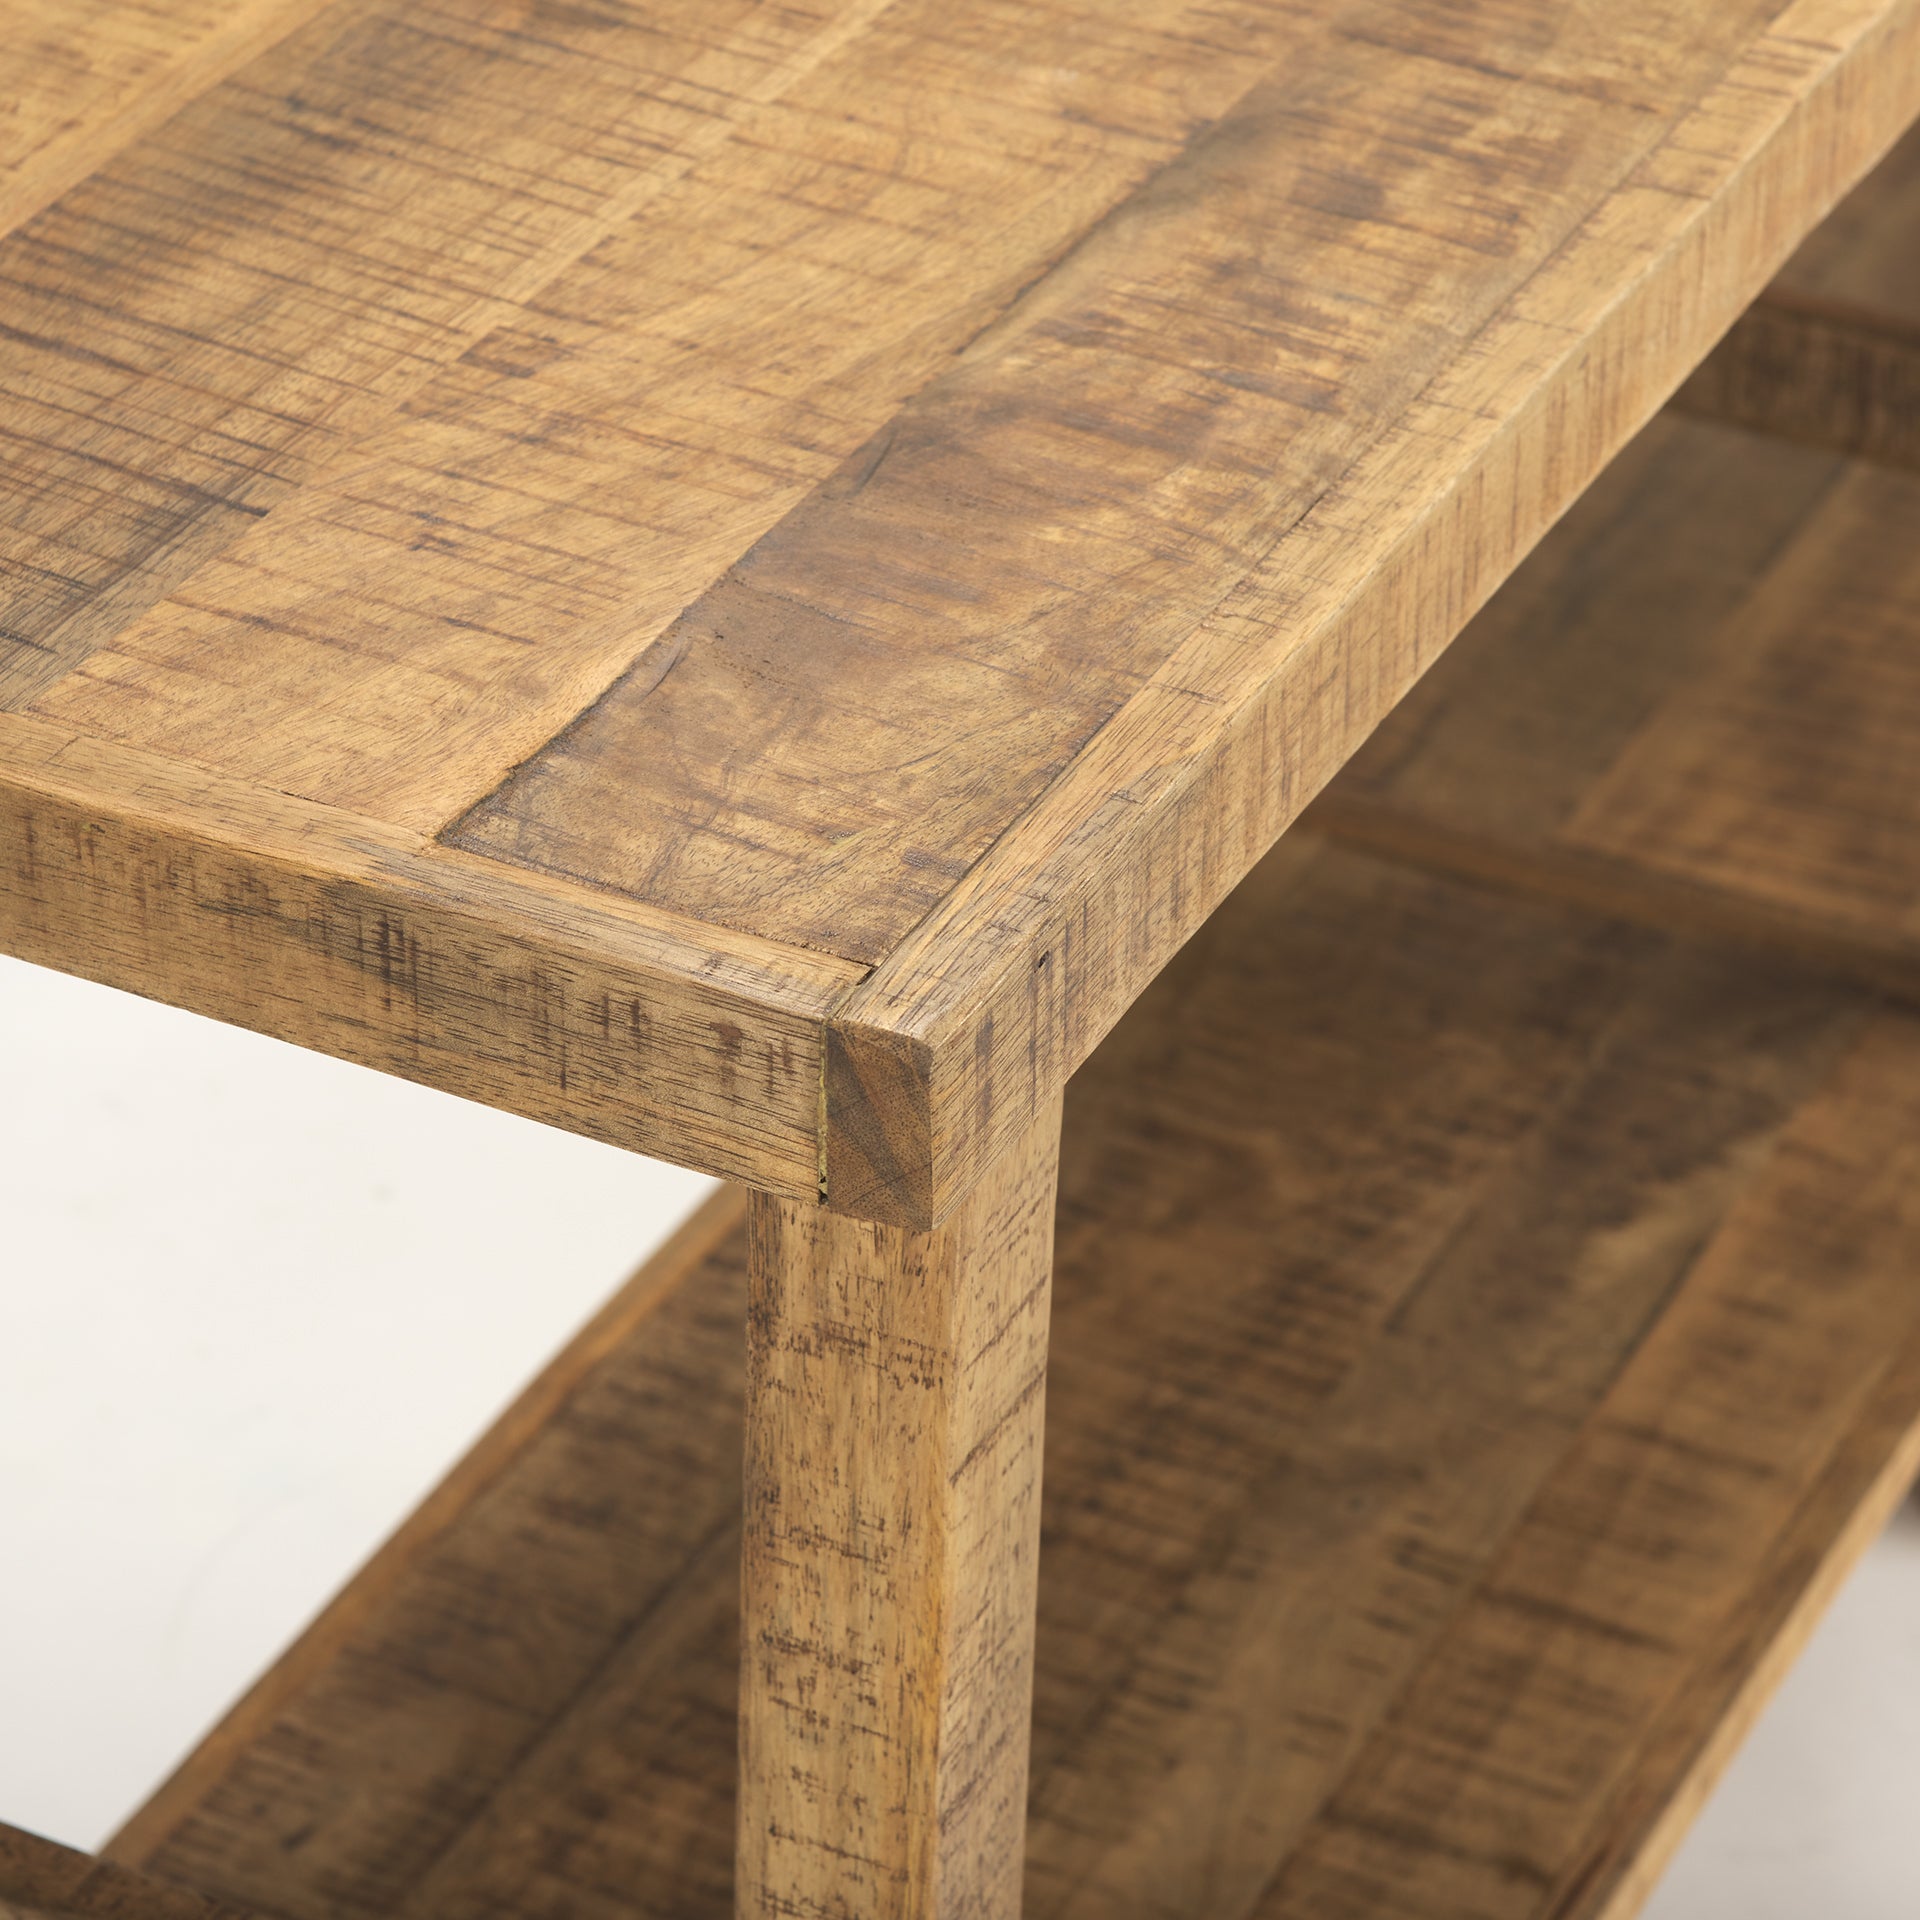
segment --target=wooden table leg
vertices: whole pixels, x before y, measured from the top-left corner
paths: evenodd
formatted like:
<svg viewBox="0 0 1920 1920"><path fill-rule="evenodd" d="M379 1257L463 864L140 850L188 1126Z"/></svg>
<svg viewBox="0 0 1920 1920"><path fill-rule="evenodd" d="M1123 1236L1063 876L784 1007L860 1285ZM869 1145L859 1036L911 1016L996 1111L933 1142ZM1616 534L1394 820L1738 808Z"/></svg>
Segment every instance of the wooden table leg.
<svg viewBox="0 0 1920 1920"><path fill-rule="evenodd" d="M738 1910L744 1920L819 1914L858 1920L1012 1920L1019 1913L1028 1759L1046 1359L1060 1116L1056 1100L944 1225L927 1234L868 1223L760 1195L752 1210Z"/></svg>

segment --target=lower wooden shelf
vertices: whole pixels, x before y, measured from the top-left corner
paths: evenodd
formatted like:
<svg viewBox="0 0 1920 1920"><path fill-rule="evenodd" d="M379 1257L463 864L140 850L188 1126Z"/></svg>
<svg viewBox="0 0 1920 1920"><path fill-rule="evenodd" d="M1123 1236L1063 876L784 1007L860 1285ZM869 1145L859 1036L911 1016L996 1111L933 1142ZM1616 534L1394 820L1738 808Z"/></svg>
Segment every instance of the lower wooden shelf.
<svg viewBox="0 0 1920 1920"><path fill-rule="evenodd" d="M1299 836L1281 846L1114 1035L1071 1090L1060 1222L1027 1911L1037 1916L1465 1917L1623 1914L1796 1636L1920 1464L1920 1024L1803 964L1493 892ZM737 1201L722 1200L652 1264L120 1839L116 1856L259 1912L291 1916L718 1916L729 1912L743 1295Z"/></svg>
<svg viewBox="0 0 1920 1920"><path fill-rule="evenodd" d="M1920 486L1920 476L1740 431L1667 417L1629 449L1358 754L1308 817L1317 829L1411 862L1672 925L1682 924L1791 947L1910 999L1920 999Z"/></svg>
<svg viewBox="0 0 1920 1920"><path fill-rule="evenodd" d="M207 1901L185 1889L157 1883L121 1867L0 1823L0 1920L247 1920L246 1916Z"/></svg>

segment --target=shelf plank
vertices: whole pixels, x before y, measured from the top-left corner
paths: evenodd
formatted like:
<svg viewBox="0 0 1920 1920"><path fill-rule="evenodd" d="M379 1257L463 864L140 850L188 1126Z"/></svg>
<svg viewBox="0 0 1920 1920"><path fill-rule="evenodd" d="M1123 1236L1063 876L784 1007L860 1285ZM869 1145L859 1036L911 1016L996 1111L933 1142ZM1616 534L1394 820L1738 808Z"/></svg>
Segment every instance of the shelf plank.
<svg viewBox="0 0 1920 1920"><path fill-rule="evenodd" d="M1425 864L1588 900L1621 911L1784 942L1911 998L1920 988L1920 570L1910 533L1920 512L1920 477L1722 428L1669 420L1652 429L1580 506L1331 787L1313 818L1326 832Z"/></svg>
<svg viewBox="0 0 1920 1920"><path fill-rule="evenodd" d="M244 1920L235 1909L206 1900L186 1889L149 1879L120 1865L96 1858L0 1823L0 1920Z"/></svg>
<svg viewBox="0 0 1920 1920"><path fill-rule="evenodd" d="M676 1851L676 1799L710 1812L714 1779L732 1780L744 1377L745 1195L728 1190L707 1204L619 1294L105 1851L124 1860L153 1856L174 1879L272 1887L286 1874L311 1878L306 1900L338 1913L392 1913L441 1856L512 1803L512 1783L571 1720L591 1715L613 1676L638 1672L650 1691L649 1727L678 1732L641 1761L638 1782L660 1817L635 1843L654 1852L638 1861L640 1881L657 1876L703 1909L727 1904L733 1834L709 1834L718 1862ZM728 1592L717 1636L703 1596Z"/></svg>
<svg viewBox="0 0 1920 1920"><path fill-rule="evenodd" d="M565 888L611 901L584 966L618 969L635 922L671 929L686 965L655 977L686 1069L548 1084L541 1117L647 1100L650 1150L757 1178L713 1136L751 1123L729 1035L763 1039L770 1020L678 1017L673 977L760 947L768 1014L791 1012L783 975L838 967L841 985L773 1069L782 1101L814 1086L811 1190L838 1211L930 1231L1053 1095L1125 1008L1834 203L1920 112L1917 0L1630 0L1570 14L1560 0L1139 2L1115 14L1067 0L673 0L527 8L524 0L355 0L322 10L110 155L1 244L0 425L13 478L0 517L0 776L21 802L0 827L0 938L34 915L78 925L119 986L179 997L144 930L159 898L209 1006L258 995L259 950L233 933L233 892L282 900L291 817L311 897L339 883L381 933L435 919L481 871L509 913ZM296 1039L343 1049L367 1019L364 969L319 969ZM137 840L157 791L179 829L163 857L37 862L52 793L57 841ZM544 973L501 1001L516 1064L551 1047ZM233 886L195 887L196 818ZM526 1107L534 1073L460 1085ZM426 1047L418 1070L451 1085L461 1050ZM435 853L390 876L367 844ZM781 1141L777 1190L796 1199L796 1144Z"/></svg>
<svg viewBox="0 0 1920 1920"><path fill-rule="evenodd" d="M1591 1914L1617 1906L1615 1875L1646 1885L1634 1843L1661 1790L1633 1749L1642 1742L1666 1756L1715 1734L1753 1645L1728 1630L1753 1618L1803 1634L1802 1586L1838 1543L1855 1551L1906 1492L1920 1463L1920 1345L1909 1306L1920 1156L1920 1047L1908 1026L1877 1030L1787 1128L1768 1172L1736 1206L1569 1453L1536 1493L1526 1519L1254 1911L1263 1920ZM1831 1468L1859 1436L1893 1440L1888 1454ZM1814 1555L1801 1531L1807 1502L1821 1507Z"/></svg>
<svg viewBox="0 0 1920 1920"><path fill-rule="evenodd" d="M1889 318L1879 313L1776 293L1758 302L1674 398L1681 411L1908 468L1920 467L1920 323Z"/></svg>
<svg viewBox="0 0 1920 1920"><path fill-rule="evenodd" d="M1410 1914L1428 1920L1612 1916L1719 1759L1714 1729L1741 1715L1914 1467L1920 1420L1920 1026L1813 970L1554 904L1502 897L1294 835L1266 861L1069 1089L1055 1280L1026 1912L1047 1917ZM283 1916L691 1916L729 1913L737 1653L741 1242L731 1233L681 1261L637 1319L377 1583L264 1689L114 1850L164 1875Z"/></svg>

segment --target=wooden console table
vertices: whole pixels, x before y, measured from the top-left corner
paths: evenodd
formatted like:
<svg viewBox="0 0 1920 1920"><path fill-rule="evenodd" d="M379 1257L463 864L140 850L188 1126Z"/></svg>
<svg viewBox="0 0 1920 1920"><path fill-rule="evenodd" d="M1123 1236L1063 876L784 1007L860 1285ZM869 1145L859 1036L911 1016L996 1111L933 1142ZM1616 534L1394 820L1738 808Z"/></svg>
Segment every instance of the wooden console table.
<svg viewBox="0 0 1920 1920"><path fill-rule="evenodd" d="M1617 1920L1629 1913L1819 1605L1920 1465L1920 156L1920 0L14 0L1 72L0 944L10 951L719 1175L736 1184L641 1272L109 1848L104 1863L0 1838L0 1911L185 1920L225 1907L290 1920L701 1920L1265 1920Z"/></svg>

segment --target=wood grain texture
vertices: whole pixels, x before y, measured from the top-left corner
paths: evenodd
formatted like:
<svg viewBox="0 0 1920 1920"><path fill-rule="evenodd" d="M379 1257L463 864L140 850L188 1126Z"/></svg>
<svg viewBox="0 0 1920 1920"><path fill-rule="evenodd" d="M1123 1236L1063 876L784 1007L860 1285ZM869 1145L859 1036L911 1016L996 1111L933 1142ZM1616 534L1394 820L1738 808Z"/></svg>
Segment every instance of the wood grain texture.
<svg viewBox="0 0 1920 1920"><path fill-rule="evenodd" d="M116 153L1 245L0 433L10 437L0 698L102 759L122 747L219 796L207 834L224 847L244 791L267 841L298 803L315 877L362 858L325 840L334 818L449 848L421 877L535 869L700 934L723 981L748 942L775 972L841 963L849 989L815 1010L814 1181L834 1209L930 1231L1535 540L1920 108L1920 0L1740 0L1736 3L1376 0L1135 0L1091 13L1067 0L799 0L799 4L340 0ZM648 1095L650 1149L756 1177L757 1141L716 1159L711 1098L666 1075ZM328 1046L362 1017L345 973L307 1031ZM591 1130L599 1078L541 1106ZM683 1079L705 1090L715 1067L705 1032ZM250 981L232 969L204 997L238 1005ZM779 1190L799 1195L783 1108Z"/></svg>
<svg viewBox="0 0 1920 1920"><path fill-rule="evenodd" d="M1446 1725L1406 1715L1406 1702L1558 1465L1583 1446L1596 1410L1694 1283L1696 1260L1772 1162L1782 1130L1854 1039L1852 1018L1790 977L1522 906L1488 920L1484 900L1343 862L1310 865L1254 908L1236 899L1147 1000L1165 1022L1090 1070L1104 1102L1129 1109L1083 1186L1082 1251L1063 1221L1061 1276L1085 1260L1121 1263L1130 1279L1089 1330L1057 1327L1054 1415L1077 1461L1049 1460L1085 1498L1048 1530L1043 1578L1068 1582L1072 1611L1044 1614L1030 1905L1056 1915L1246 1913L1322 1838L1341 1787L1403 1719L1412 1742ZM1584 1732L1576 1703L1528 1684L1519 1662L1487 1700L1537 1733L1515 1800ZM1068 1355L1112 1368L1137 1338L1143 1351L1119 1404L1074 1402ZM1530 1882L1580 1844L1579 1808L1528 1840ZM1247 1047L1244 1007L1273 1006L1273 1036ZM1425 1850L1438 1865L1455 1835L1435 1820ZM1065 1661L1078 1683L1050 1702L1046 1679ZM1162 1160L1193 1170L1169 1188L1155 1174Z"/></svg>
<svg viewBox="0 0 1920 1920"><path fill-rule="evenodd" d="M756 1195L751 1220L736 1912L747 1920L814 1914L857 1920L1018 1920L1021 1904L1059 1121L1056 1102L942 1227L924 1235Z"/></svg>
<svg viewBox="0 0 1920 1920"><path fill-rule="evenodd" d="M1183 151L803 506L796 508L674 626L671 674L642 665L456 831L458 843L589 877L745 929L879 963L1176 652L1216 603L1243 585L1477 339L1669 141L1781 8L1612 7L1604 14L1505 4L1467 7L1456 22L1390 3L1339 23ZM1516 377L1494 403L1538 402L1536 380ZM1656 273L1673 239L1656 227L1645 239ZM1738 283L1753 270L1724 250L1714 269ZM616 786L630 800L612 815L598 797Z"/></svg>
<svg viewBox="0 0 1920 1920"><path fill-rule="evenodd" d="M735 1304L744 1267L737 1245L745 1224L746 1194L739 1188L722 1188L692 1214L543 1369L475 1446L353 1577L320 1615L102 1850L109 1857L137 1859L157 1846L238 1768L257 1764L256 1746L273 1744L275 1722L292 1709L312 1722L314 1686L326 1690L334 1663L364 1657L367 1641L386 1630L390 1609L409 1610L420 1567L473 1530L478 1514L539 1457L554 1458L555 1435L575 1428L594 1381L618 1355L645 1350L650 1357L639 1375L627 1373L629 1395L672 1374L657 1372L677 1348L690 1350L682 1322ZM418 1751L389 1752L383 1715L355 1727L349 1706L329 1726L328 1763L349 1786L365 1768L376 1772L382 1796L405 1801L438 1782L420 1771ZM487 1786L502 1754L481 1740L457 1751L468 1782ZM242 1819L226 1837L269 1852L288 1839L270 1825L253 1829ZM712 1383L739 1396L738 1365L728 1375L717 1343L691 1345L703 1364L723 1367ZM418 1856L400 1849L387 1858L386 1894ZM599 1430L620 1445L631 1440L631 1424L609 1417L603 1405ZM347 1819L376 1814L379 1801L355 1794ZM632 1600L643 1610L655 1596L643 1579ZM473 1611L484 1614L488 1600L475 1588Z"/></svg>
<svg viewBox="0 0 1920 1920"><path fill-rule="evenodd" d="M364 158L386 220L340 230L338 160L296 172L252 157L250 142L295 142L301 132L239 94L197 137L221 169L269 175L266 217L297 249L273 268L293 289L217 389L166 405L234 415L263 362L318 390L293 426L267 422L271 472L191 476L200 489L246 488L215 527L146 565L144 522L104 545L106 572L13 669L14 696L75 723L421 829L438 827L541 746L637 657L641 681L666 673L676 647L651 648L682 609L1120 198L1333 9L1330 0L1222 14L1186 0L1135 0L1103 20L1074 5L865 1L774 11L746 4L556 11L533 73L516 35L481 32L460 0L432 44L445 73L428 93L401 45L419 27L405 8L297 79L303 100L326 84L350 142L373 100L384 130ZM250 197L224 226L189 220L174 273L142 248L120 294L135 344L174 345L182 322L218 348L253 295L241 249L264 210ZM561 173L571 194L526 205L526 171L502 169L494 149L509 138L558 146L526 154L526 170ZM438 272L407 277L408 330L389 313L396 252L432 235ZM65 255L49 263L50 333L72 303ZM186 279L192 311L156 336L177 300L175 277ZM45 435L67 474L73 436L56 423ZM427 151L416 158L383 124L397 116ZM145 481L155 461L144 439L127 454ZM144 379L125 398L142 415L155 401Z"/></svg>
<svg viewBox="0 0 1920 1920"><path fill-rule="evenodd" d="M0 640L0 704L22 705L291 496L330 454L340 455L506 321L528 323L523 302L664 191L874 8L874 0L765 9L748 0L570 6L538 0L362 1L334 8L106 166L0 249L9 325L0 362L0 427L7 445L5 640ZM400 550L417 554L457 538L462 515L418 498ZM330 638L332 654L381 679L363 634L372 600ZM464 630L482 648L491 625L468 595ZM267 687L257 633L241 677ZM322 674L308 684L309 704L338 706ZM393 687L371 695L392 724ZM222 662L210 655L201 671L218 687ZM333 751L346 752L349 728L334 724Z"/></svg>
<svg viewBox="0 0 1920 1920"><path fill-rule="evenodd" d="M929 1163L900 1206L936 1219L1039 1095L1072 1071L1157 969L1345 760L1531 546L1722 332L1797 238L1787 207L1830 202L1912 117L1920 51L1916 19L1794 4L1509 301L1490 314L1471 351L1440 368L1418 398L1237 580L1046 790L839 1008L836 1022L903 1033L929 1048Z"/></svg>
<svg viewBox="0 0 1920 1920"><path fill-rule="evenodd" d="M6 48L5 76L0 78L0 235L11 231L203 91L338 0L5 0L0 6L0 45Z"/></svg>
<svg viewBox="0 0 1920 1920"><path fill-rule="evenodd" d="M818 1101L824 1016L858 972L824 957L733 938L724 948L700 928L605 895L503 870L376 823L278 796L18 716L0 714L0 943L9 952L623 1145L801 1197L818 1193Z"/></svg>
<svg viewBox="0 0 1920 1920"><path fill-rule="evenodd" d="M1753 1703L1914 1462L1920 1414L1919 1028L1796 966L1416 874L1292 835L1179 958L1068 1089L1048 1396L1026 1912L1133 1920L1359 1912L1624 1920L1641 1862L1657 1858ZM658 1485L660 1458L733 1419L741 1398L738 1339L691 1347L674 1328L743 1312L745 1247L732 1238L599 1364L567 1413L452 1522L246 1739L132 1851L154 1869L282 1915L721 1920L731 1909L738 1536L715 1542L647 1615L598 1616L599 1566L648 1564L653 1525L628 1489ZM537 1559L551 1608L601 1635L592 1689L550 1688L544 1732L468 1774L458 1653L518 1614L490 1583ZM348 1674L387 1688L377 1821L355 1788L366 1753L332 1746ZM739 1490L720 1447L678 1496L722 1511ZM417 1877L387 1870L417 1825L439 1848Z"/></svg>
<svg viewBox="0 0 1920 1920"><path fill-rule="evenodd" d="M1911 533L1920 512L1920 478L1723 429L1668 421L1650 433L1595 490L1350 765L1312 817L1323 830L1383 852L1506 884L1574 895L1619 911L1786 944L1912 999L1920 990L1920 578Z"/></svg>
<svg viewBox="0 0 1920 1920"><path fill-rule="evenodd" d="M1910 134L1808 238L1761 300L1680 390L1675 403L1686 411L1903 466L1920 466L1920 461L1920 215L1920 129Z"/></svg>
<svg viewBox="0 0 1920 1920"><path fill-rule="evenodd" d="M1779 1633L1818 1563L1776 1551L1798 1532L1800 1503L1841 1483L1883 1519L1896 1493L1885 1484L1914 1465L1920 1360L1909 1279L1863 1250L1908 1245L1919 1221L1914 1029L1877 1029L1782 1137L1771 1177L1739 1203L1629 1370L1604 1398L1577 1447L1539 1489L1523 1525L1419 1677L1254 1912L1329 1920L1399 1920L1399 1916L1588 1914L1604 1909L1648 1811L1646 1786L1622 1760L1637 1740L1679 1745L1710 1733L1726 1708L1734 1677L1697 1669L1692 1649L1737 1621L1732 1652L1757 1614ZM1829 1472L1862 1422L1886 1437L1877 1395L1888 1384L1902 1390L1894 1453L1861 1475ZM1531 1701L1580 1696L1586 1714L1545 1745ZM1718 1389L1736 1368L1751 1386L1753 1413L1728 1426ZM1799 1304L1815 1285L1832 1320L1813 1339ZM1530 1677L1528 1709L1503 1697L1498 1679L1519 1670Z"/></svg>
<svg viewBox="0 0 1920 1920"><path fill-rule="evenodd" d="M1920 1384L1920 1352L1908 1346L1879 1382L1852 1432L1807 1494L1788 1531L1753 1574L1749 1594L1729 1619L1725 1650L1715 1670L1694 1676L1677 1693L1644 1778L1621 1783L1610 1812L1607 1831L1592 1845L1576 1886L1586 1898L1568 1910L1573 1920L1629 1920L1638 1913L1704 1803L1854 1566L1913 1490L1920 1463L1920 1423L1914 1419L1915 1391ZM1683 1765L1686 1776L1662 1807L1654 1782ZM1838 1539L1832 1534L1832 1514L1850 1504L1854 1516Z"/></svg>
<svg viewBox="0 0 1920 1920"><path fill-rule="evenodd" d="M33 1834L0 1824L0 1920L244 1920L235 1909L208 1901L183 1888L148 1879L123 1867L67 1848Z"/></svg>
<svg viewBox="0 0 1920 1920"><path fill-rule="evenodd" d="M663 1920L689 1906L719 1914L729 1907L736 1719L745 1245L738 1231L664 1253L629 1287L627 1336L564 1382L564 1394L530 1431L515 1430L394 1553L380 1556L317 1622L314 1651L293 1650L108 1849L109 1855L203 1887L255 1885L273 1912L297 1903L332 1914L520 1909L515 1891L462 1887L472 1857L531 1846L530 1871L560 1898L592 1907L595 1876ZM583 1790L615 1795L589 1846L553 1847L527 1785L575 1756L583 1738L605 1740L623 1757ZM687 1821L687 1806L712 1818L714 1779L727 1783L716 1830Z"/></svg>

